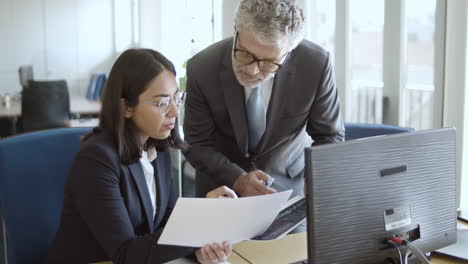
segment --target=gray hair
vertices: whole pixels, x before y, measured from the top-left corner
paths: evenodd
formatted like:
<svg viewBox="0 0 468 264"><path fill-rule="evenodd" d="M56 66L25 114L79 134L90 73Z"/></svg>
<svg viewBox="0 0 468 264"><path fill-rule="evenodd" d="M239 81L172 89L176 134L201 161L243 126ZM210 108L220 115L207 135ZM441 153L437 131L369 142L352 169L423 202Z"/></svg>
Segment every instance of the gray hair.
<svg viewBox="0 0 468 264"><path fill-rule="evenodd" d="M290 50L294 49L304 37L304 18L302 9L295 4L295 0L241 0L236 12L234 22L237 30L247 28L251 29L257 34L257 38L260 42L271 44L284 45L285 40Z"/></svg>

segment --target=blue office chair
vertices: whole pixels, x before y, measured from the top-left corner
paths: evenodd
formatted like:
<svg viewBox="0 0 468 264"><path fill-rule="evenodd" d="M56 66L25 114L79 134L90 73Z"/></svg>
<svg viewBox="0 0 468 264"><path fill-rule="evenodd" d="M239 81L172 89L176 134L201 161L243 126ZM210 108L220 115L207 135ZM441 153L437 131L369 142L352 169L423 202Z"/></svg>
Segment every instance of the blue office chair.
<svg viewBox="0 0 468 264"><path fill-rule="evenodd" d="M7 263L16 264L45 263L48 251L59 225L61 211L64 197L64 183L75 155L79 149L80 137L91 130L91 128L62 128L25 134L0 140L0 210L4 220L7 249Z"/></svg>
<svg viewBox="0 0 468 264"><path fill-rule="evenodd" d="M399 133L406 132L410 132L414 129L390 125L382 124L371 124L349 123L345 123L345 140L349 140L368 137L382 135Z"/></svg>

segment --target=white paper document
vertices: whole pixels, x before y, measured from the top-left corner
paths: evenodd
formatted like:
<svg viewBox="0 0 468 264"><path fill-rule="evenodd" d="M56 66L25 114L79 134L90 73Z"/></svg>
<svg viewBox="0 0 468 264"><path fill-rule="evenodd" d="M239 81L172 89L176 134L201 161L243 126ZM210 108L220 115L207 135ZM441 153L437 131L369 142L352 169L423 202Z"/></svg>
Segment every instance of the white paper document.
<svg viewBox="0 0 468 264"><path fill-rule="evenodd" d="M179 198L173 211L159 239L158 244L196 247L201 247L210 243L228 241L232 244L245 240L263 233L271 224L291 195L292 190L289 190L273 194L233 199Z"/></svg>

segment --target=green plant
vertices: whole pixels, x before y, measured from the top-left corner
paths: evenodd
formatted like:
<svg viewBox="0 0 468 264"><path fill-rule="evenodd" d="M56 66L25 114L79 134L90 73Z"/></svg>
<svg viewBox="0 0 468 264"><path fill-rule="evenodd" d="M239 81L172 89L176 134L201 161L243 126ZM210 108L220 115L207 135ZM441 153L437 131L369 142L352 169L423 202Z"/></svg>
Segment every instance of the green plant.
<svg viewBox="0 0 468 264"><path fill-rule="evenodd" d="M179 89L182 90L186 90L186 88L187 76L186 71L185 72L184 76L179 78ZM182 67L186 70L186 69L187 67L187 61L189 60L187 60L183 63Z"/></svg>

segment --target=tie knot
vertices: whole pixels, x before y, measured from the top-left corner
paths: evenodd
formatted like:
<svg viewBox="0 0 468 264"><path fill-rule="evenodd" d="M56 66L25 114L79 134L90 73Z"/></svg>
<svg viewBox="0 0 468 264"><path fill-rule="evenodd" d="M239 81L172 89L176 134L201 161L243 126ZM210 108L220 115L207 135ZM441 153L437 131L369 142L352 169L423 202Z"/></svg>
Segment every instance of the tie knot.
<svg viewBox="0 0 468 264"><path fill-rule="evenodd" d="M251 91L252 95L254 93L258 93L260 89L259 89L258 85L257 87L253 87Z"/></svg>

